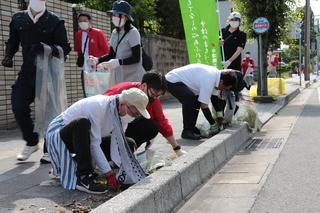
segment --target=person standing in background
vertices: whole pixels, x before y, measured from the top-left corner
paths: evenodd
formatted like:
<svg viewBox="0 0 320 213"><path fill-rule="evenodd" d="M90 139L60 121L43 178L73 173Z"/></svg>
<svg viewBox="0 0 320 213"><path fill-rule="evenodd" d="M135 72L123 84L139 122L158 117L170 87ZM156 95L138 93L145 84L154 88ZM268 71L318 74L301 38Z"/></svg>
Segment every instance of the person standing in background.
<svg viewBox="0 0 320 213"><path fill-rule="evenodd" d="M32 118L30 105L35 101L36 75L37 68L35 62L36 56L44 52L44 44L50 45L52 56L58 57L59 53L56 45L60 46L63 50L65 58L71 50L70 43L67 34L63 19L46 9L46 4L49 0L30 0L29 5L27 10L17 12L13 14L9 27L10 28L9 37L6 44L5 56L1 64L6 67L13 67L13 58L15 54L19 49L20 44L22 48L23 63L19 72L18 77L15 83L12 87L11 103L13 112L17 123L21 130L23 139L26 141L26 145L21 154L17 155L17 160L24 161L28 159L30 155L38 150L39 137L38 133L34 132L34 121ZM50 163L50 159L44 145L44 155L40 161Z"/></svg>
<svg viewBox="0 0 320 213"><path fill-rule="evenodd" d="M241 23L241 17L240 13L236 12L232 12L230 15L229 21L229 25L222 29L222 38L220 41L220 45L223 49L224 56L223 67L224 69L228 69L227 68L236 70L241 71L241 53L244 48L246 44L246 33L240 30L239 27Z"/></svg>
<svg viewBox="0 0 320 213"><path fill-rule="evenodd" d="M117 27L113 31L109 42L111 46L110 53L104 56L98 58L96 57L90 56L87 63L95 67L97 63L101 63L105 69L111 69L111 82L110 86L123 82L141 82L143 76L145 71L142 65L142 55L141 40L140 35L137 29L131 24L134 20L131 16L131 6L128 2L124 1L115 1L112 10L107 11L108 16L110 16L112 23Z"/></svg>
<svg viewBox="0 0 320 213"><path fill-rule="evenodd" d="M243 76L244 74L244 79L246 83L246 87L249 91L250 89L250 88L253 83L252 74L253 76L253 68L255 68L254 60L251 58L250 57L250 51L246 51L245 53L245 57L242 61L241 63L242 71Z"/></svg>
<svg viewBox="0 0 320 213"><path fill-rule="evenodd" d="M106 37L104 33L100 30L92 27L92 20L90 15L86 13L80 13L78 16L78 22L80 29L75 35L75 51L77 51L78 55L77 66L82 67L81 78L82 85L84 97L86 97L84 89L84 76L83 69L95 69L95 67L89 66L85 67L84 62L90 55L95 57L99 57L107 54L111 51Z"/></svg>
<svg viewBox="0 0 320 213"><path fill-rule="evenodd" d="M273 54L273 48L271 47L269 47L267 54L266 63L267 61L267 76L270 77L276 77L277 75L277 70L278 62L279 64L278 58L277 56Z"/></svg>

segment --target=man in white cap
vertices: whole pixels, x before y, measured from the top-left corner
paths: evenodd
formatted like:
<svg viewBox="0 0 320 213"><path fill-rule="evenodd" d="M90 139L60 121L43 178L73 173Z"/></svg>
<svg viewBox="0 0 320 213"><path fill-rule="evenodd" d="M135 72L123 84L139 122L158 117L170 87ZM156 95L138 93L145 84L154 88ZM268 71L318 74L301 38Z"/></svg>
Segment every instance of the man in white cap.
<svg viewBox="0 0 320 213"><path fill-rule="evenodd" d="M96 95L76 102L52 121L47 130L47 144L48 152L50 156L54 175L60 176L62 186L67 189L75 189L94 194L101 194L107 192L107 187L95 181L94 168L91 161L94 161L99 168L100 172L105 174L108 186L117 186L121 183L128 184L133 184L142 179L146 176L132 152L134 141L125 137L124 130L131 121L140 116L149 119L150 116L146 109L148 102L148 97L143 91L137 88L133 88L128 90L124 90L121 94L112 96ZM114 163L120 167L117 174L113 172L109 165L105 151L101 146L102 138L106 137L111 134L110 154Z"/></svg>
<svg viewBox="0 0 320 213"><path fill-rule="evenodd" d="M246 33L240 30L239 28L241 21L241 17L240 13L236 12L232 12L230 15L229 19L229 23L226 27L222 29L222 38L220 42L220 46L222 47L224 51L224 55L223 68L227 70L227 68L236 70L241 71L241 53L245 46L246 42Z"/></svg>

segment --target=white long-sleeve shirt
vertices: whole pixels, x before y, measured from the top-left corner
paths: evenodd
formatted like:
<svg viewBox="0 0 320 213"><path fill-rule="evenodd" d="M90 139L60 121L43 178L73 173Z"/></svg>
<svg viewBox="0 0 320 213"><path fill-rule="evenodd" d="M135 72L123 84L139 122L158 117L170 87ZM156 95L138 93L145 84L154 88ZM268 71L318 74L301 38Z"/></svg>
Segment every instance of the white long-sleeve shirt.
<svg viewBox="0 0 320 213"><path fill-rule="evenodd" d="M91 124L91 129L90 138L91 142L90 146L92 157L98 166L101 172L106 173L111 170L107 160L100 146L101 142L101 138L105 137L111 134L113 130L113 120L112 115L108 109L108 105L110 101L110 96L98 95L90 97L81 100L75 103L62 113L61 115L66 125L68 123L77 117L81 116L85 116L90 120ZM124 131L128 124L123 124Z"/></svg>

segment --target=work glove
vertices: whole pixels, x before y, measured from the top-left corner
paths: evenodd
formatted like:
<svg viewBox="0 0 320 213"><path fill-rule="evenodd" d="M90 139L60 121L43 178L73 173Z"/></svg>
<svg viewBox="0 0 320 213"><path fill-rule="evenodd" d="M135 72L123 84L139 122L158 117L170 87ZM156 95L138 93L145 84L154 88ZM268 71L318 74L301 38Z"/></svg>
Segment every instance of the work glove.
<svg viewBox="0 0 320 213"><path fill-rule="evenodd" d="M173 149L178 156L179 157L187 153L186 151L182 150L180 145L178 145L174 148Z"/></svg>
<svg viewBox="0 0 320 213"><path fill-rule="evenodd" d="M222 111L218 111L216 116L216 120L218 124L218 125L222 125L224 119L223 116Z"/></svg>
<svg viewBox="0 0 320 213"><path fill-rule="evenodd" d="M13 63L12 58L11 56L7 54L6 56L5 54L5 56L1 63L4 67L13 67Z"/></svg>
<svg viewBox="0 0 320 213"><path fill-rule="evenodd" d="M181 149L177 150L175 150L175 152L178 156L179 157L187 153L187 152Z"/></svg>
<svg viewBox="0 0 320 213"><path fill-rule="evenodd" d="M224 61L220 62L223 64L224 69L227 69L231 63L231 61L227 60L228 61Z"/></svg>
<svg viewBox="0 0 320 213"><path fill-rule="evenodd" d="M86 61L88 65L93 66L95 67L99 60L97 60L99 59L93 56L89 56L87 60Z"/></svg>
<svg viewBox="0 0 320 213"><path fill-rule="evenodd" d="M43 44L39 43L38 44L32 45L31 49L31 53L32 52L37 55L38 54L40 54L44 52L44 48Z"/></svg>
<svg viewBox="0 0 320 213"><path fill-rule="evenodd" d="M216 134L219 133L219 127L217 123L214 124L210 126L210 130L212 134Z"/></svg>
<svg viewBox="0 0 320 213"><path fill-rule="evenodd" d="M117 186L121 184L120 182L116 177L116 173L113 172L112 174L108 175L106 175L107 185L110 186Z"/></svg>
<svg viewBox="0 0 320 213"><path fill-rule="evenodd" d="M112 59L107 62L103 62L102 65L103 65L105 69L113 69L119 66L120 66L119 59Z"/></svg>

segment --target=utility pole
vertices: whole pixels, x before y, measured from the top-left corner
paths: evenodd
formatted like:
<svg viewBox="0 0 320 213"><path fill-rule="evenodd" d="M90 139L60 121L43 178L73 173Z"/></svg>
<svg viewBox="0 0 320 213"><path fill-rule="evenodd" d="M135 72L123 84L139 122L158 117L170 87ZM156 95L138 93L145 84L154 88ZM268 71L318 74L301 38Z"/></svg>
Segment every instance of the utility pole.
<svg viewBox="0 0 320 213"><path fill-rule="evenodd" d="M306 0L305 9L305 27L304 42L305 46L304 63L304 75L305 81L310 80L309 67L309 61L310 43L310 0Z"/></svg>

